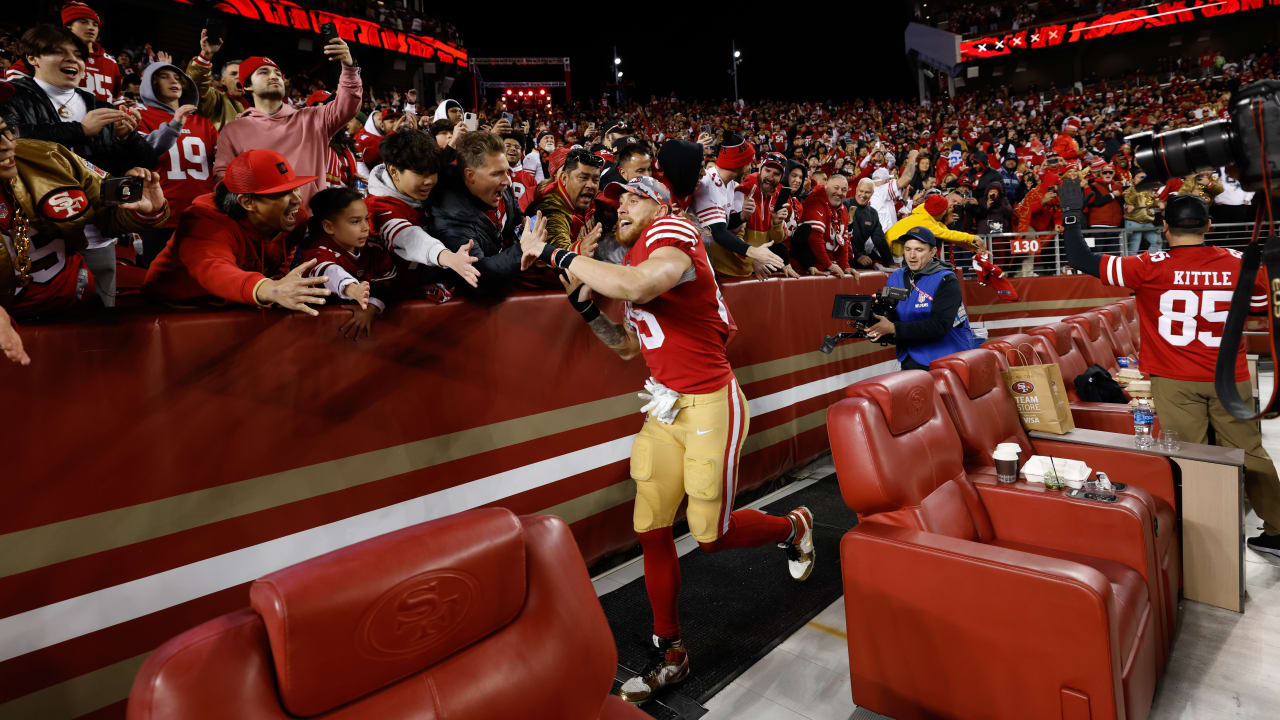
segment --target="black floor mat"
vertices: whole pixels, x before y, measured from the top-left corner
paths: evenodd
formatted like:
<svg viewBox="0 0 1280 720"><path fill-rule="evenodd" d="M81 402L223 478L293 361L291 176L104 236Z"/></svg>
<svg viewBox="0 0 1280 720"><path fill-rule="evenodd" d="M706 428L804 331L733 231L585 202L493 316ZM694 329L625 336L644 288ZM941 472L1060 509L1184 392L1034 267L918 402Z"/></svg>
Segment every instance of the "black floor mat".
<svg viewBox="0 0 1280 720"><path fill-rule="evenodd" d="M695 720L702 712L702 705L742 673L843 594L839 561L839 540L857 521L856 515L843 504L834 474L765 507L764 511L780 515L801 504L814 512L817 561L811 577L799 584L787 577L784 552L773 545L711 554L696 550L681 558L680 621L693 672L682 684L665 692L643 707L655 718ZM629 678L644 664L652 626L652 617L642 577L600 598L616 640L619 660L618 678Z"/></svg>

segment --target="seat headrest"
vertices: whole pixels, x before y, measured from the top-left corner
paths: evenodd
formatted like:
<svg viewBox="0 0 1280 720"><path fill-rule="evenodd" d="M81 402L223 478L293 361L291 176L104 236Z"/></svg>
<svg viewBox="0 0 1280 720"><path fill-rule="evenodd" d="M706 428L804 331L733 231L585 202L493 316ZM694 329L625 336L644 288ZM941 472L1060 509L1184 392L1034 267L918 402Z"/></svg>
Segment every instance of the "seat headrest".
<svg viewBox="0 0 1280 720"><path fill-rule="evenodd" d="M1124 314L1123 310L1116 306L1106 306L1096 309L1099 315L1114 331L1119 329L1124 320Z"/></svg>
<svg viewBox="0 0 1280 720"><path fill-rule="evenodd" d="M1070 325L1076 326L1081 331L1085 338L1092 342L1097 340L1100 334L1099 317L1096 313L1085 313L1064 318L1063 322Z"/></svg>
<svg viewBox="0 0 1280 720"><path fill-rule="evenodd" d="M940 368L948 370L955 374L964 388L969 398L978 398L988 393L1002 382L1002 364L1001 357L996 351L985 349L976 349L951 354L931 362L931 370Z"/></svg>
<svg viewBox="0 0 1280 720"><path fill-rule="evenodd" d="M1011 333L984 343L983 348L991 349L1001 354L1009 366L1016 366L1047 363L1051 361L1043 357L1042 348L1036 344L1034 336L1023 333Z"/></svg>
<svg viewBox="0 0 1280 720"><path fill-rule="evenodd" d="M933 415L935 408L934 397L936 393L931 377L927 372L919 370L907 370L884 374L859 382L846 389L847 397L862 397L870 399L878 405L891 434L896 436L914 429L925 423Z"/></svg>
<svg viewBox="0 0 1280 720"><path fill-rule="evenodd" d="M1041 335L1051 339L1054 349L1060 356L1068 354L1074 349L1071 326L1062 321L1040 325L1032 330L1032 334Z"/></svg>
<svg viewBox="0 0 1280 720"><path fill-rule="evenodd" d="M251 585L251 603L266 625L283 705L295 716L319 715L425 669L507 625L519 614L526 598L525 544L519 519L507 509L489 508L464 512L360 542L263 577Z"/></svg>

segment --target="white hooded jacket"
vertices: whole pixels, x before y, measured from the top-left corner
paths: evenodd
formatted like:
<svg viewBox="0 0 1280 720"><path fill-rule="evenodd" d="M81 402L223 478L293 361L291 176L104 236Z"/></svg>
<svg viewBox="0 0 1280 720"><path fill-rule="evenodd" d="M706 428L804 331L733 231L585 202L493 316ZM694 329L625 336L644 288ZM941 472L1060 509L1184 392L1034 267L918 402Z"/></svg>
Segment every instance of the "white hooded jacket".
<svg viewBox="0 0 1280 720"><path fill-rule="evenodd" d="M439 259L440 253L448 249L444 243L430 235L425 229L402 218L394 218L380 224L380 233L391 251L408 262L440 267ZM396 189L385 165L378 165L370 172L368 182L368 192L371 197L392 197L413 208L420 208L424 204L404 194Z"/></svg>

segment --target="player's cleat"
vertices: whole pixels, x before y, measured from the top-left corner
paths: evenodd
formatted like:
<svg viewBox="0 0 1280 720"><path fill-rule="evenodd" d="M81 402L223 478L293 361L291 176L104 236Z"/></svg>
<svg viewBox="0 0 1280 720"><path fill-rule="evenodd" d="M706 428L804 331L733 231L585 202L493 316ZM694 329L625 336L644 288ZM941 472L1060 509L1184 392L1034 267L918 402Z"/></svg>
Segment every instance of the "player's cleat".
<svg viewBox="0 0 1280 720"><path fill-rule="evenodd" d="M648 666L643 674L630 679L623 684L618 695L624 700L635 705L640 705L652 698L654 694L663 688L676 684L687 678L690 668L687 652L680 639L667 639L653 635Z"/></svg>
<svg viewBox="0 0 1280 720"><path fill-rule="evenodd" d="M812 571L815 559L815 551L812 534L813 522L813 515L807 507L801 506L789 512L787 518L791 521L793 528L793 536L790 541L779 543L779 547L783 548L787 555L789 573L794 580L803 581L807 579Z"/></svg>

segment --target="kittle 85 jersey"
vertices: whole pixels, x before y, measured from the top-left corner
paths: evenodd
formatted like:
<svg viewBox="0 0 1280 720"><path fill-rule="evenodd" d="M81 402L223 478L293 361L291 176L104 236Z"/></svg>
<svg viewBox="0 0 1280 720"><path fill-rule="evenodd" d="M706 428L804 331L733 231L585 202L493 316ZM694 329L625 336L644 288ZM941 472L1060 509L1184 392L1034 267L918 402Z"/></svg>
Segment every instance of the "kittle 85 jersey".
<svg viewBox="0 0 1280 720"><path fill-rule="evenodd" d="M1168 251L1123 257L1102 255L1099 275L1103 283L1135 289L1140 323L1140 369L1148 374L1172 379L1211 383L1232 294L1240 271L1242 255L1238 251L1207 245L1173 247ZM1252 294L1250 310L1265 310L1268 306L1265 273L1259 271ZM1236 380L1243 381L1249 378L1244 352L1237 355Z"/></svg>
<svg viewBox="0 0 1280 720"><path fill-rule="evenodd" d="M738 330L719 291L698 227L684 217L665 216L652 221L623 259L623 265L636 266L648 259L652 252L662 247L674 247L690 256L693 264L675 287L641 306L626 302L626 322L636 332L651 375L659 382L677 392L691 394L709 393L724 387L734 376L726 355L726 344Z"/></svg>

